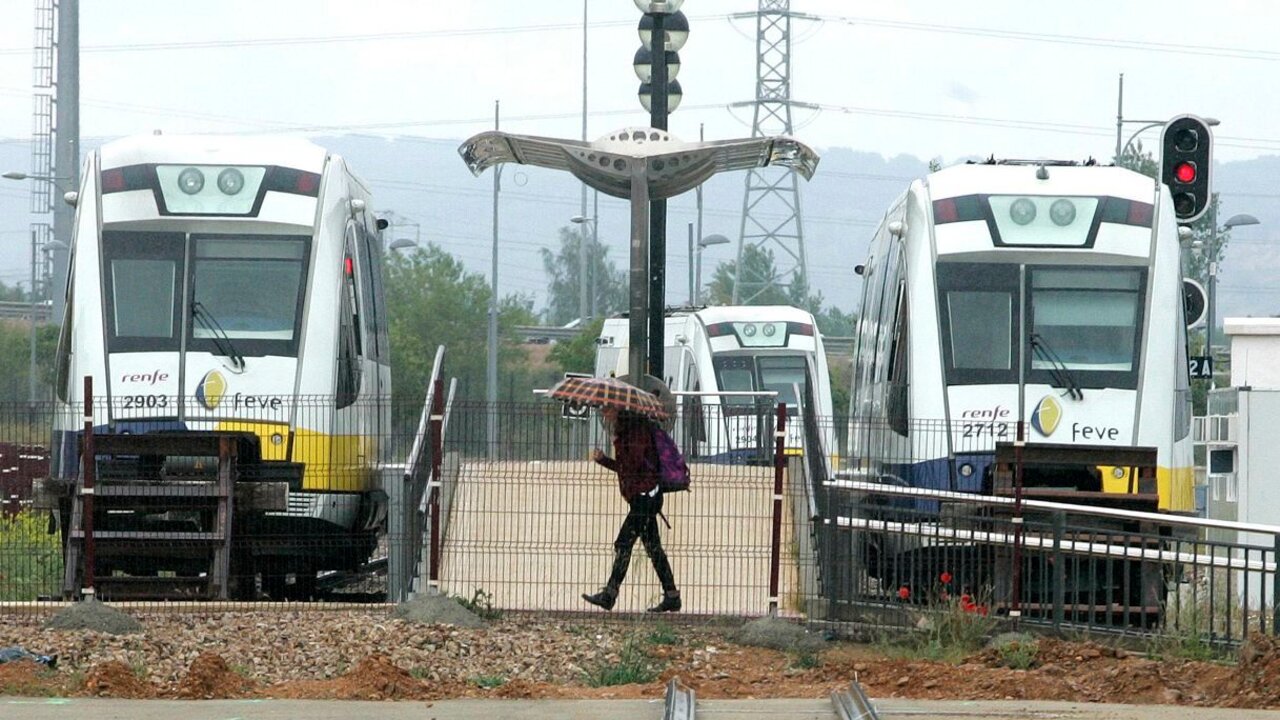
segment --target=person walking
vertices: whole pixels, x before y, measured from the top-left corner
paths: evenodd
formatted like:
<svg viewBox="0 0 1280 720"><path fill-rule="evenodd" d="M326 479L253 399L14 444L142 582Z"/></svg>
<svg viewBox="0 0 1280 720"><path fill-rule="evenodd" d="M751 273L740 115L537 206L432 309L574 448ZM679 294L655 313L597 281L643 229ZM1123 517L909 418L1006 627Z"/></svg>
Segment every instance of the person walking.
<svg viewBox="0 0 1280 720"><path fill-rule="evenodd" d="M619 490L630 508L614 542L614 559L610 576L605 586L595 594L582 594L584 601L610 611L617 599L621 585L628 571L632 550L637 539L641 541L650 559L663 589L663 599L658 605L648 608L648 612L673 612L681 610L681 599L668 558L661 544L657 520L664 503L659 483L658 453L654 442L651 422L646 416L605 406L602 410L605 425L613 434L614 457L610 458L598 449L593 450L591 459L618 475Z"/></svg>

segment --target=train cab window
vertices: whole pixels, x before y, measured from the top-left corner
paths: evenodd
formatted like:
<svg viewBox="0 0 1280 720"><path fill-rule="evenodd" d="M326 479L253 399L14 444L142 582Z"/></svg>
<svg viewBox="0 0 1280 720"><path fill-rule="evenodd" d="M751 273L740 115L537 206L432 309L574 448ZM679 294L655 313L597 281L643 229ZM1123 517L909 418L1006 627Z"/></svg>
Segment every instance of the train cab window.
<svg viewBox="0 0 1280 720"><path fill-rule="evenodd" d="M720 390L727 392L752 392L757 390L753 358L749 356L727 356L713 358L713 365ZM722 397L722 403L725 414L736 414L749 413L754 406L755 398L748 395Z"/></svg>
<svg viewBox="0 0 1280 720"><path fill-rule="evenodd" d="M1030 352L1029 382L1049 382L1056 365L1065 366L1083 387L1136 387L1144 271L1140 269L1095 269L1031 267L1029 271L1029 330L1049 352Z"/></svg>
<svg viewBox="0 0 1280 720"><path fill-rule="evenodd" d="M185 236L177 233L108 232L103 232L104 274L109 351L120 352L173 351L179 347L180 318L178 301L181 294Z"/></svg>
<svg viewBox="0 0 1280 720"><path fill-rule="evenodd" d="M191 348L199 350L212 349L220 331L233 341L238 351L245 355L296 355L306 270L308 238L301 236L224 236L193 236L192 299L210 320L191 324Z"/></svg>
<svg viewBox="0 0 1280 720"><path fill-rule="evenodd" d="M757 358L762 390L777 392L777 402L786 403L788 416L797 416L800 399L805 393L808 375L805 358L799 356L762 356ZM797 397L797 388L800 394Z"/></svg>
<svg viewBox="0 0 1280 720"><path fill-rule="evenodd" d="M943 327L943 348L946 365L946 377L949 385L1012 383L1017 381L1015 326L1019 310L1019 284L1020 270L1018 266L975 263L939 263L937 269L940 315Z"/></svg>

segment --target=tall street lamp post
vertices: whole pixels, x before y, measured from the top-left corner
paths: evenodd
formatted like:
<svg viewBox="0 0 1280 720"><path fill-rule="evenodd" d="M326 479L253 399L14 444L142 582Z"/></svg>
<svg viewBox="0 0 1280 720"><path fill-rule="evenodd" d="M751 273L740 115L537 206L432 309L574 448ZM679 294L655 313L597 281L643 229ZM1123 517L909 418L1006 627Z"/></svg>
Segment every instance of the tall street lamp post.
<svg viewBox="0 0 1280 720"><path fill-rule="evenodd" d="M684 0L633 0L643 14L638 29L641 45L633 60L633 68L641 83L638 94L642 106L650 112L650 127L664 131L668 130L668 114L677 108L682 97L682 91L676 78L680 67L678 54L688 37L688 20L679 10ZM654 199L649 210L649 322L648 353L649 373L659 378L663 378L664 317L665 313L666 199Z"/></svg>
<svg viewBox="0 0 1280 720"><path fill-rule="evenodd" d="M37 342L37 317L39 304L46 294L52 301L54 292L52 278L38 278L38 268L40 264L39 254L44 252L46 262L51 264L53 253L70 247L67 243L56 239L41 244L38 233L33 230L31 234L29 294L30 307L29 334L29 401L34 402L38 401L37 362L36 346ZM17 181L28 180L53 183L56 189L58 180L69 179L50 176L32 175L19 171L4 172L0 177Z"/></svg>
<svg viewBox="0 0 1280 720"><path fill-rule="evenodd" d="M579 286L590 289L590 298L587 304L589 311L582 318L579 324L580 328L585 328L588 321L595 318L597 305L597 295L596 277L598 273L599 256L598 231L598 216L588 217L581 215L577 215L570 218L571 223L583 225L583 230L580 234L580 242L584 243L580 250L580 256L587 259L581 265L580 269ZM586 232L589 227L590 233L590 246L586 244ZM598 213L598 192L595 207ZM589 272L589 282L586 276Z"/></svg>
<svg viewBox="0 0 1280 720"><path fill-rule="evenodd" d="M705 248L712 245L718 245L731 243L730 239L723 235L719 234L713 234L702 238L697 242L696 271L696 281L692 304L697 305L702 303L701 299L703 294L701 278L702 276L702 253Z"/></svg>
<svg viewBox="0 0 1280 720"><path fill-rule="evenodd" d="M1213 335L1216 318L1215 312L1216 280L1221 251L1219 244L1219 231L1216 221L1216 207L1213 208L1209 248L1207 248L1208 276L1206 342L1206 354L1211 358L1210 362L1212 368L1213 348ZM1237 214L1230 217L1223 225L1222 231L1227 232L1234 227L1261 224L1257 218L1248 214ZM1211 386L1216 388L1216 372L1211 380Z"/></svg>
<svg viewBox="0 0 1280 720"><path fill-rule="evenodd" d="M614 197L631 199L630 295L628 377L633 386L644 387L646 350L651 347L647 331L650 327L647 271L649 258L650 199L665 199L690 190L720 172L773 165L791 166L806 180L813 175L819 159L816 153L799 141L788 137L764 137L697 143L685 143L656 128L625 128L591 143L565 139L520 135L494 131L479 133L461 144L459 154L475 176L498 164L515 162L568 171L593 188Z"/></svg>

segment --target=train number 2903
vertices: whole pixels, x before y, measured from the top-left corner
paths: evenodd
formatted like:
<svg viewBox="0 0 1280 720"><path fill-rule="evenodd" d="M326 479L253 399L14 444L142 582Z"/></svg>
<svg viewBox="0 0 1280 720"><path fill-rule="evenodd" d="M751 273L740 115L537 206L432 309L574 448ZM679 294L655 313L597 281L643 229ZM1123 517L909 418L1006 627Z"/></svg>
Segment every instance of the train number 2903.
<svg viewBox="0 0 1280 720"><path fill-rule="evenodd" d="M1009 437L1009 424L1001 422L979 422L977 423L963 423L961 426L961 436L964 438L979 438L984 437L1005 438Z"/></svg>
<svg viewBox="0 0 1280 720"><path fill-rule="evenodd" d="M161 395L126 395L121 397L124 409L143 409L166 408L168 405L168 397Z"/></svg>

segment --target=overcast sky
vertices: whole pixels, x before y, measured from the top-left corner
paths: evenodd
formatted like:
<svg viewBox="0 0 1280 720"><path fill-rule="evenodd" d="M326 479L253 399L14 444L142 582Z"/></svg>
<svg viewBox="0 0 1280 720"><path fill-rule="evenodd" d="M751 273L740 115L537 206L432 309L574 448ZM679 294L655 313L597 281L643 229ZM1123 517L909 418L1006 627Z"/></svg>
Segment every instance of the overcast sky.
<svg viewBox="0 0 1280 720"><path fill-rule="evenodd" d="M820 149L838 145L891 157L902 154L948 161L967 156L1109 158L1114 149L1118 75L1125 73L1125 117L1161 120L1186 111L1219 118L1217 159L1236 160L1280 153L1280 50L1273 49L1280 13L1270 1L1076 0L1070 3L940 0L862 3L845 0L793 0L792 9L818 18L793 24L793 98L821 108L795 111L795 134ZM352 132L459 139L491 126L494 99L502 100L504 130L572 137L581 135L583 0L366 0L224 0L200 3L170 0L82 1L80 22L82 135L111 137L162 130L167 133ZM681 54L685 104L672 116L671 129L679 138L696 139L700 122L711 140L750 133L750 109L729 105L754 98L755 20L729 17L756 9L756 0L686 0L692 35ZM630 0L589 0L589 138L648 121L635 98L637 82L631 70L639 13ZM34 0L0 0L0 143L26 139L30 133ZM0 187L5 196L25 194L26 187ZM1152 130L1142 137L1152 146L1159 136Z"/></svg>
<svg viewBox="0 0 1280 720"><path fill-rule="evenodd" d="M1159 119L1187 111L1220 118L1218 158L1226 160L1280 152L1279 51L1272 49L1280 12L1263 0L1227 2L1080 0L1067 4L1016 0L853 3L849 0L793 0L792 9L822 18L794 23L793 98L822 105L820 112L797 111L797 134L813 144L949 159L972 154L1072 157L1109 155L1114 146L1117 76L1126 73L1126 117ZM213 4L162 0L116 0L81 3L83 135L108 137L154 130L242 132L318 127L463 138L489 123L493 99L501 99L512 130L574 136L581 133L582 1L422 0L221 0ZM687 0L692 36L682 53L685 105L672 119L673 132L692 139L703 122L709 138L737 137L750 129L725 107L753 96L754 21L728 15L756 9L754 0ZM631 67L638 13L629 0L590 0L589 137L643 121ZM34 0L3 0L0 17L0 137L26 137L30 131L30 90ZM746 108L735 115L749 123Z"/></svg>

